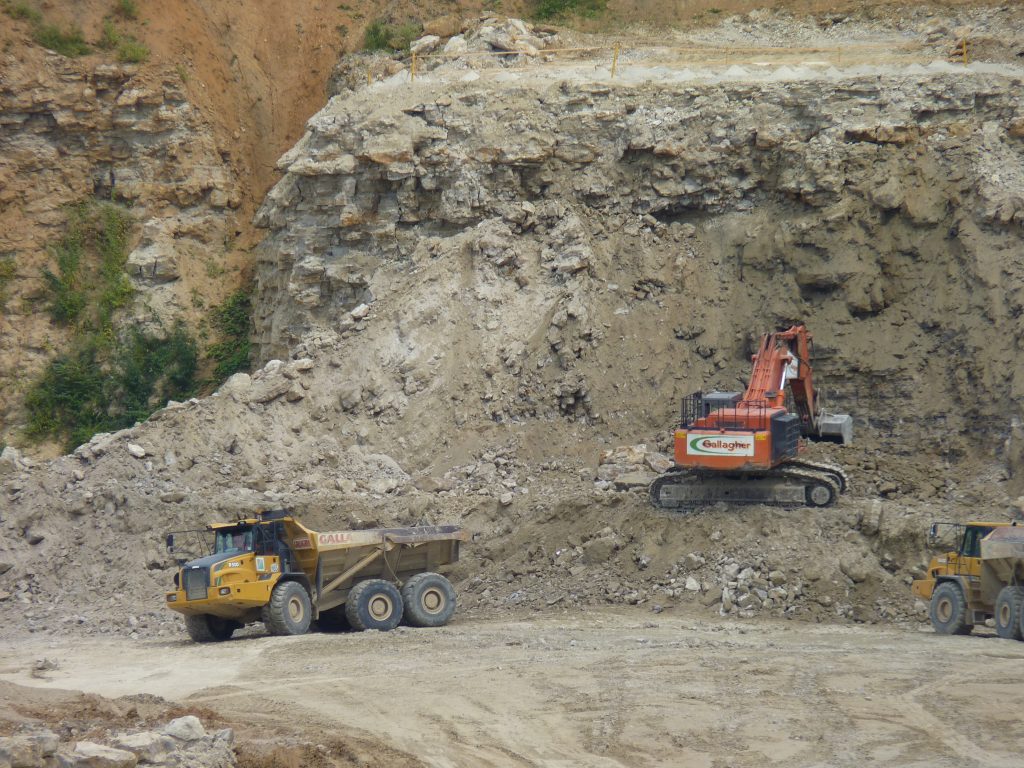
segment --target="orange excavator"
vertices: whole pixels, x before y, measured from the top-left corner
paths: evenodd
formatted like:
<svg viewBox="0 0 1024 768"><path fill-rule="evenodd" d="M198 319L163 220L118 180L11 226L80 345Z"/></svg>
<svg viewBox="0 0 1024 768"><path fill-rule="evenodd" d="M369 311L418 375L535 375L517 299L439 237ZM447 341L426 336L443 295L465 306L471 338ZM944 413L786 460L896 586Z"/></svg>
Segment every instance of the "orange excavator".
<svg viewBox="0 0 1024 768"><path fill-rule="evenodd" d="M830 507L847 487L847 477L840 467L801 458L805 438L850 444L852 437L852 418L846 414L822 414L813 382L811 362L812 336L802 323L763 336L753 360L753 371L746 392L698 392L683 399L680 428L675 431L674 450L675 466L652 483L650 490L651 503L660 508L682 510L720 501L795 506ZM791 394L795 413L789 411L785 405L787 385Z"/></svg>

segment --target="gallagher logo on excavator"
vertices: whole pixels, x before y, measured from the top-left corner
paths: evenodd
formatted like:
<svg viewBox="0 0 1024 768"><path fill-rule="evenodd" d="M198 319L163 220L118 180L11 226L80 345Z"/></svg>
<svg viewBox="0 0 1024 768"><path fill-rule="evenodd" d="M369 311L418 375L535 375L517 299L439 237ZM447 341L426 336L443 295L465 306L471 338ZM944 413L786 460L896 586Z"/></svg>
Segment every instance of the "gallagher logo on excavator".
<svg viewBox="0 0 1024 768"><path fill-rule="evenodd" d="M691 433L688 440L688 453L698 455L754 456L754 440L752 435L743 436L695 435Z"/></svg>

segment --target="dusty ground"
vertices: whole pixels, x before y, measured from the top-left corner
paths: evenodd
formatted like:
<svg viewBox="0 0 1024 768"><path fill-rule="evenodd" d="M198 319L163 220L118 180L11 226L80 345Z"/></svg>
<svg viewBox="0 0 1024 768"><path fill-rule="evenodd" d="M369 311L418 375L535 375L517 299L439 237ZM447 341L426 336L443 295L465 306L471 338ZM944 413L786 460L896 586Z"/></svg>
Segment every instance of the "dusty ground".
<svg viewBox="0 0 1024 768"><path fill-rule="evenodd" d="M1024 739L1015 717L1024 703L1024 646L987 636L941 637L926 631L762 621L755 623L651 615L647 610L592 610L522 614L500 619L461 618L445 629L275 638L254 634L218 646L198 646L183 640L133 642L121 639L9 643L0 653L0 679L38 689L76 689L111 697L145 693L174 700L183 707L239 728L240 745L287 712L295 743L351 737L364 748L377 740L394 748L393 759L400 763L408 752L429 766L738 766L786 765L1017 766ZM30 675L33 661L43 655L60 665L41 679Z"/></svg>

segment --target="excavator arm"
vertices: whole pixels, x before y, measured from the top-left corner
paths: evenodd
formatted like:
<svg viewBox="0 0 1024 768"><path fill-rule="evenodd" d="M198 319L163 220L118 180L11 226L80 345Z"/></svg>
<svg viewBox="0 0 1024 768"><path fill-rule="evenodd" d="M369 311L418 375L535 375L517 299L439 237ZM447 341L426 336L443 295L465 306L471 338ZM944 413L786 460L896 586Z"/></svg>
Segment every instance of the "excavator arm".
<svg viewBox="0 0 1024 768"><path fill-rule="evenodd" d="M852 420L846 415L821 415L813 382L813 370L811 364L812 336L803 324L799 323L786 330L768 333L762 337L758 351L753 357L753 369L749 385L739 405L749 407L785 407L785 389L788 384L793 396L793 404L801 423L803 436L848 444L852 439Z"/></svg>
<svg viewBox="0 0 1024 768"><path fill-rule="evenodd" d="M785 407L785 388L788 383L793 396L794 404L801 421L802 432L806 435L817 435L819 431L817 408L810 361L812 337L803 324L797 324L787 330L768 333L762 337L758 352L752 357L753 367L750 382L741 402L750 406Z"/></svg>

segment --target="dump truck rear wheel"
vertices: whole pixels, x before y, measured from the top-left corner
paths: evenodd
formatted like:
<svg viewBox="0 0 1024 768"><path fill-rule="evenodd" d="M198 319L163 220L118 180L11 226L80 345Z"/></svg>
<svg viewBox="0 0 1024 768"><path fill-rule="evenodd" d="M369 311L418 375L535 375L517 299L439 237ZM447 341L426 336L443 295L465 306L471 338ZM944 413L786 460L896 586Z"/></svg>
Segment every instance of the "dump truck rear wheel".
<svg viewBox="0 0 1024 768"><path fill-rule="evenodd" d="M1016 586L1006 586L1001 589L996 599L994 611L995 628L999 637L1006 639L1022 640L1022 604L1024 604L1024 588Z"/></svg>
<svg viewBox="0 0 1024 768"><path fill-rule="evenodd" d="M358 631L373 629L383 631L390 631L399 625L403 615L403 604L401 595L396 587L390 582L380 579L373 579L358 583L350 591L345 606L345 614L350 625Z"/></svg>
<svg viewBox="0 0 1024 768"><path fill-rule="evenodd" d="M202 615L185 615L184 619L187 632L193 641L202 643L224 641L228 640L238 626L237 622L206 614Z"/></svg>
<svg viewBox="0 0 1024 768"><path fill-rule="evenodd" d="M270 601L263 610L263 620L269 632L274 635L297 635L307 633L312 617L312 608L309 596L302 585L294 581L286 581L276 585L272 593Z"/></svg>
<svg viewBox="0 0 1024 768"><path fill-rule="evenodd" d="M427 572L415 575L406 582L402 589L402 596L405 608L406 623L416 627L440 627L450 620L456 609L456 597L455 590L447 579L439 574Z"/></svg>
<svg viewBox="0 0 1024 768"><path fill-rule="evenodd" d="M932 595L929 612L932 625L938 633L950 635L963 635L970 634L974 626L966 621L967 609L966 602L961 589L957 584L950 582L944 582L936 586Z"/></svg>

